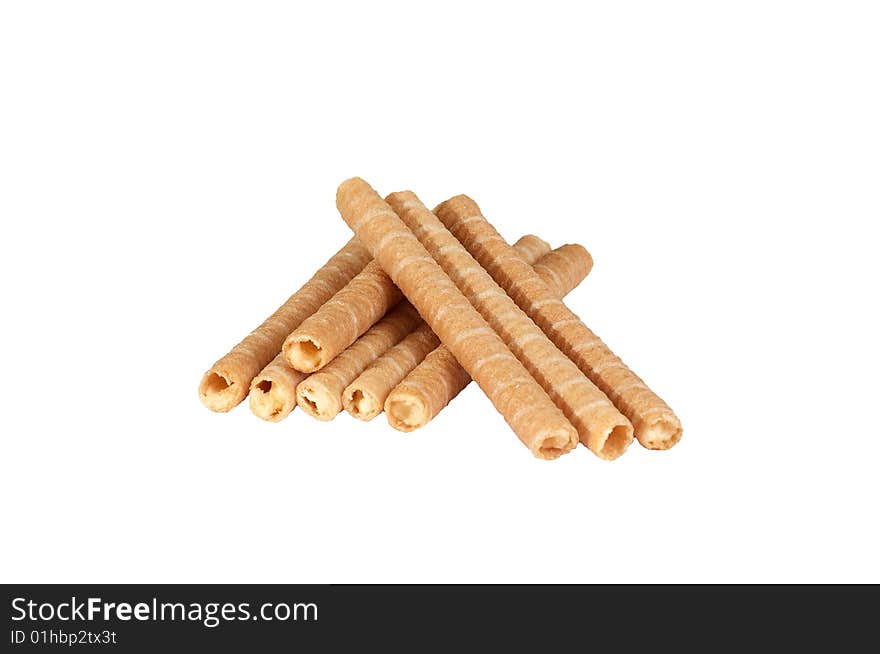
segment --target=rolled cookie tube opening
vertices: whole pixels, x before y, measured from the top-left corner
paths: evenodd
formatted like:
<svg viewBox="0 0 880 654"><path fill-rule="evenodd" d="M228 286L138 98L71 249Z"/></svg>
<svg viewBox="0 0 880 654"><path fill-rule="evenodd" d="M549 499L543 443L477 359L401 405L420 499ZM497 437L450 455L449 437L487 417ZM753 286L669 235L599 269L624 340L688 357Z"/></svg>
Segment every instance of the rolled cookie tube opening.
<svg viewBox="0 0 880 654"><path fill-rule="evenodd" d="M249 405L253 413L257 416L265 420L274 422L280 420L286 404L286 399L280 389L279 385L274 385L270 380L262 380L255 384L249 394ZM295 407L295 401L291 404ZM286 411L289 415L290 410Z"/></svg>
<svg viewBox="0 0 880 654"><path fill-rule="evenodd" d="M472 304L578 431L580 441L600 458L609 459L618 457L625 448L605 447L614 430L628 430L631 442L632 426L610 401L501 288L492 277L411 191L390 194L386 200ZM556 447L551 440L539 450L551 453Z"/></svg>
<svg viewBox="0 0 880 654"><path fill-rule="evenodd" d="M680 422L669 406L614 354L602 340L585 325L577 315L568 308L506 242L481 213L478 205L469 197L461 195L446 201L436 208L435 212L443 223L493 277L507 293L541 328L548 336L611 400L620 412L632 422L636 438L646 448L671 447L680 437ZM660 417L668 425L651 428Z"/></svg>
<svg viewBox="0 0 880 654"><path fill-rule="evenodd" d="M227 411L239 403L238 397L239 390L235 382L230 379L231 374L225 374L217 370L210 370L204 374L199 386L199 393L202 403L212 411L220 412Z"/></svg>
<svg viewBox="0 0 880 654"><path fill-rule="evenodd" d="M310 383L306 380L298 386L296 391L297 403L307 414L319 420L326 421L332 420L342 409L340 398L326 388L318 384Z"/></svg>
<svg viewBox="0 0 880 654"><path fill-rule="evenodd" d="M407 302L401 302L348 348L332 360L327 366L307 377L297 388L297 404L310 415L321 420L330 420L343 410L343 395L345 390L379 355L395 345L409 333L419 321L419 316L413 307Z"/></svg>
<svg viewBox="0 0 880 654"><path fill-rule="evenodd" d="M535 455L539 458L549 460L555 459L568 451L568 443L566 434L557 433L553 434L551 433L543 437L539 442L538 452Z"/></svg>
<svg viewBox="0 0 880 654"><path fill-rule="evenodd" d="M644 425L641 430L642 437L639 442L648 449L661 450L668 449L675 445L681 438L683 429L680 424L675 421L662 418L657 418L652 421L648 420L644 421Z"/></svg>
<svg viewBox="0 0 880 654"><path fill-rule="evenodd" d="M402 431L411 431L434 419L472 380L444 345L433 351L393 389L386 400L385 407L386 416L391 426ZM534 268L545 281L560 297L574 289L591 272L593 261L588 251L581 246L569 244L547 253L534 264ZM624 447L627 441L626 430L622 433L612 431L613 442L604 444L603 448L611 454L619 450L614 441L621 440ZM417 407L419 411L412 411L409 407ZM514 246L520 252L519 242ZM406 412L406 416L397 413Z"/></svg>
<svg viewBox="0 0 880 654"><path fill-rule="evenodd" d="M378 415L382 410L382 403L369 389L363 388L353 388L349 386L344 393L343 402L343 406L352 416L362 420L370 420Z"/></svg>
<svg viewBox="0 0 880 654"><path fill-rule="evenodd" d="M287 417L296 406L296 387L302 382L306 375L290 367L280 353L253 379L249 393L249 406L254 415L264 420L272 422L277 422Z"/></svg>
<svg viewBox="0 0 880 654"><path fill-rule="evenodd" d="M388 398L385 405L385 410L389 423L394 429L404 432L410 432L421 427L428 422L431 416L426 402L423 396L406 390L401 390Z"/></svg>
<svg viewBox="0 0 880 654"><path fill-rule="evenodd" d="M219 412L229 411L236 406L247 396L252 380L280 351L285 338L304 320L313 313L364 268L370 260L370 254L356 239L352 239L329 259L311 278L268 318L208 370L201 379L198 390L200 401L211 410Z"/></svg>
<svg viewBox="0 0 880 654"><path fill-rule="evenodd" d="M442 345L433 351L393 389L386 400L384 408L389 424L395 429L408 432L421 427L431 420L461 392L470 383L471 378L458 362L446 346Z"/></svg>
<svg viewBox="0 0 880 654"><path fill-rule="evenodd" d="M536 381L418 240L386 202L363 179L353 178L341 184L337 192L337 206L343 218L439 338L474 379L526 447L538 458L552 458L575 447L578 439L577 431Z"/></svg>
<svg viewBox="0 0 880 654"><path fill-rule="evenodd" d="M347 284L313 314L304 320L286 339L283 345L283 351L290 366L302 372L310 373L321 369L353 343L400 301L402 295L378 263L373 260Z"/></svg>
<svg viewBox="0 0 880 654"><path fill-rule="evenodd" d="M427 325L422 323L398 343L391 347L373 362L346 388L343 397L344 407L353 417L364 420L371 420L381 412L387 396L427 355L439 345L439 341Z"/></svg>
<svg viewBox="0 0 880 654"><path fill-rule="evenodd" d="M631 427L626 425L617 425L606 436L605 440L598 443L598 447L601 458L608 460L612 460L617 458L624 453L631 443L633 439L633 431Z"/></svg>
<svg viewBox="0 0 880 654"><path fill-rule="evenodd" d="M326 353L314 337L302 336L295 336L287 341L287 359L291 366L298 371L307 373L314 372L324 367L329 361Z"/></svg>

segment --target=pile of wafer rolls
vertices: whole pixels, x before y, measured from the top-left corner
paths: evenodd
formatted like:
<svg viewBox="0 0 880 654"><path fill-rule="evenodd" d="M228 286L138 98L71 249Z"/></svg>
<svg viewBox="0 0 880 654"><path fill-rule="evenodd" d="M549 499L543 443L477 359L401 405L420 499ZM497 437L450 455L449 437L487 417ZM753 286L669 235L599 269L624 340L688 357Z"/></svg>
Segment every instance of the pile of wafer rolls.
<svg viewBox="0 0 880 654"><path fill-rule="evenodd" d="M460 194L429 210L412 191L395 192L383 199L366 181L354 177L342 183L337 191L336 208L355 235L276 311L205 373L198 388L201 402L212 411L227 412L248 398L251 411L264 420L278 423L298 407L313 418L328 422L344 411L361 420L371 420L383 412L392 428L408 433L425 426L474 380L525 446L539 459L554 459L575 449L579 442L603 460L620 457L635 438L645 449L666 450L680 441L683 427L674 413L562 300L588 275L594 262L586 248L572 243L555 249L537 236L527 234L511 245L498 233L471 198Z"/></svg>

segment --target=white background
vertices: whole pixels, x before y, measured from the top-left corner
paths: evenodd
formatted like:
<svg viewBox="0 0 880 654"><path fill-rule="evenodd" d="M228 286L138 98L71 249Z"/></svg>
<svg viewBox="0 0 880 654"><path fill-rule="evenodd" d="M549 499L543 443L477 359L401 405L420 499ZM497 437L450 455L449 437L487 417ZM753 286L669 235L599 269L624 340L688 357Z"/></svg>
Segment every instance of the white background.
<svg viewBox="0 0 880 654"><path fill-rule="evenodd" d="M4 3L0 13L0 205L3 294L0 581L321 582L880 581L878 522L877 227L880 216L880 23L874 3L801 2L555 3L307 3ZM229 414L212 414L198 403L196 388L202 373L291 293L350 236L333 203L336 185L353 174L366 178L382 193L411 187L431 206L454 193L470 193L509 240L533 231L555 244L580 241L595 257L595 270L568 303L679 413L686 430L680 445L665 454L634 447L615 463L602 462L583 448L555 462L534 460L473 385L424 431L403 436L380 419L364 425L344 415L325 425L298 412L279 425L260 422L243 405Z"/></svg>

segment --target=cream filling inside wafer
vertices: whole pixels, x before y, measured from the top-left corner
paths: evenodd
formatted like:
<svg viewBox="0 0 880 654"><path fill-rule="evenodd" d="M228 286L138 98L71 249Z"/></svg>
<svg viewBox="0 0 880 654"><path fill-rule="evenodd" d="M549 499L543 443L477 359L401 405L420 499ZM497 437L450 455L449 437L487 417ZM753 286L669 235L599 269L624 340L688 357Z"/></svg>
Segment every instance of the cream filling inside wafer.
<svg viewBox="0 0 880 654"><path fill-rule="evenodd" d="M353 416L363 419L371 419L378 415L381 411L381 406L376 397L368 391L360 389L354 389L348 392L344 403L346 408Z"/></svg>
<svg viewBox="0 0 880 654"><path fill-rule="evenodd" d="M278 417L284 410L290 398L289 391L279 384L267 379L263 379L253 386L249 394L249 401L250 407L254 414L266 420L272 420Z"/></svg>
<svg viewBox="0 0 880 654"><path fill-rule="evenodd" d="M563 431L558 432L560 433L550 435L536 442L537 449L532 453L538 458L549 460L555 459L568 452L573 448L570 435Z"/></svg>
<svg viewBox="0 0 880 654"><path fill-rule="evenodd" d="M325 365L324 354L319 344L307 337L304 337L300 340L294 340L289 346L288 359L292 366L299 371L308 373L317 371Z"/></svg>
<svg viewBox="0 0 880 654"><path fill-rule="evenodd" d="M303 382L297 389L297 405L314 418L321 420L330 420L337 415L338 411L334 411L336 404L331 394L326 390L318 386Z"/></svg>
<svg viewBox="0 0 880 654"><path fill-rule="evenodd" d="M680 439L682 434L682 428L678 425L666 419L660 418L647 426L640 434L639 441L646 447L650 449L668 449L675 445Z"/></svg>
<svg viewBox="0 0 880 654"><path fill-rule="evenodd" d="M226 377L218 372L210 371L205 374L200 384L199 392L203 402L209 409L219 410L226 405L226 401L227 397L236 393L235 382L231 381Z"/></svg>
<svg viewBox="0 0 880 654"><path fill-rule="evenodd" d="M388 420L392 427L400 431L408 432L417 429L427 423L429 418L428 409L420 397L407 392L398 390L386 403L385 410Z"/></svg>

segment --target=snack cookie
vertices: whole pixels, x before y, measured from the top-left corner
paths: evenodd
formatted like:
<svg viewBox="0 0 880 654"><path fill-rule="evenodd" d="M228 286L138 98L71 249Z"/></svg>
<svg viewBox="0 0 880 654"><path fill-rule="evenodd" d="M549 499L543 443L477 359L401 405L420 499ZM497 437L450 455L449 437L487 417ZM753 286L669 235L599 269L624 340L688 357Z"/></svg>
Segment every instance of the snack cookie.
<svg viewBox="0 0 880 654"><path fill-rule="evenodd" d="M427 325L422 322L409 335L378 358L347 387L343 394L343 406L352 416L362 420L371 420L383 411L384 404L390 392L433 350L440 346L439 341ZM535 235L524 235L513 245L530 264L550 252L550 245Z"/></svg>
<svg viewBox="0 0 880 654"><path fill-rule="evenodd" d="M583 281L593 268L593 260L589 252L580 244L565 244L543 256L532 266L534 270L548 286L555 297L563 298Z"/></svg>
<svg viewBox="0 0 880 654"><path fill-rule="evenodd" d="M433 350L441 344L428 325L422 323L402 340L379 357L350 384L345 389L342 396L344 409L354 417L366 421L372 419L382 412L385 400L392 389Z"/></svg>
<svg viewBox="0 0 880 654"><path fill-rule="evenodd" d="M660 398L607 347L560 299L555 297L544 281L522 259L482 215L477 204L469 197L461 195L442 203L435 211L442 222L563 352L572 359L632 422L636 437L643 446L652 449L667 449L679 441L682 431L680 421L667 404Z"/></svg>
<svg viewBox="0 0 880 654"><path fill-rule="evenodd" d="M533 234L526 234L518 239L513 245L524 259L531 264L533 264L553 250L548 242Z"/></svg>
<svg viewBox="0 0 880 654"><path fill-rule="evenodd" d="M386 200L459 288L577 429L580 441L599 457L610 460L622 455L632 440L632 426L610 401L563 352L558 349L532 320L526 315L464 247L419 200L411 191L390 194Z"/></svg>
<svg viewBox="0 0 880 654"><path fill-rule="evenodd" d="M441 345L428 355L387 397L384 408L389 424L400 431L409 432L423 426L432 419L471 382L471 378L445 347ZM541 258L534 267L545 281L559 297L564 296L578 285L590 272L594 262L588 251L580 245L564 245Z"/></svg>
<svg viewBox="0 0 880 654"><path fill-rule="evenodd" d="M291 368L281 352L252 380L249 392L249 406L254 415L262 419L272 422L277 422L285 418L296 406L296 389L299 383L305 379L308 375Z"/></svg>
<svg viewBox="0 0 880 654"><path fill-rule="evenodd" d="M344 389L372 362L381 354L405 337L419 321L418 312L407 302L402 302L381 320L374 325L352 345L332 360L327 366L307 377L298 386L296 392L296 403L312 417L325 421L333 419L343 409L342 398Z"/></svg>
<svg viewBox="0 0 880 654"><path fill-rule="evenodd" d="M483 390L520 439L537 458L553 459L573 449L577 443L577 432L560 410L458 288L386 202L361 178L353 178L341 184L337 192L337 207L345 220L434 332Z"/></svg>
<svg viewBox="0 0 880 654"><path fill-rule="evenodd" d="M289 334L284 342L282 350L290 366L299 371L309 373L319 370L362 335L402 298L400 292L376 261L372 261L343 288Z"/></svg>
<svg viewBox="0 0 880 654"><path fill-rule="evenodd" d="M363 245L354 238L328 260L322 268L257 328L210 368L204 375L199 385L199 398L205 406L214 411L223 412L231 410L247 396L252 379L278 354L285 339L293 330L363 269L371 259L370 254Z"/></svg>

